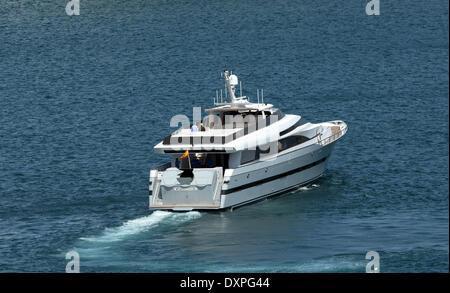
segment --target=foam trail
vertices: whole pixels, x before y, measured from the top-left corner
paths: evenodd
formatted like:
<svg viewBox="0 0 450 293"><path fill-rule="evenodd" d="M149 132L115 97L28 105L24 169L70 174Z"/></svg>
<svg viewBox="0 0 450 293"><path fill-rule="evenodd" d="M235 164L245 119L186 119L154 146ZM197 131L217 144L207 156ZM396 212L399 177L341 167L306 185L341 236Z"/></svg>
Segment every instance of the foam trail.
<svg viewBox="0 0 450 293"><path fill-rule="evenodd" d="M154 211L151 215L127 221L122 225L118 227L110 228L106 228L104 232L99 236L84 238L79 238L82 240L94 242L111 242L120 241L129 236L137 234L148 230L156 226L160 223L166 220L170 223L174 223L176 224L185 222L194 219L198 218L202 215L198 212L174 213L163 211Z"/></svg>

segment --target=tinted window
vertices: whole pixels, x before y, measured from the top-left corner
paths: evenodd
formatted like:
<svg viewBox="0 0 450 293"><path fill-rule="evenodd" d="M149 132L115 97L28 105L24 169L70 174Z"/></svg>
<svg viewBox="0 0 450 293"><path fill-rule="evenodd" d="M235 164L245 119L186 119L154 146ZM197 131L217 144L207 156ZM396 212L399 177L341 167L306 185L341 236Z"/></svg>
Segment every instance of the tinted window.
<svg viewBox="0 0 450 293"><path fill-rule="evenodd" d="M243 150L241 156L241 164L245 164L252 161L256 159L256 150Z"/></svg>
<svg viewBox="0 0 450 293"><path fill-rule="evenodd" d="M278 146L279 153L280 152L290 148L303 143L309 140L307 137L299 135L294 135L296 136L290 136L279 141Z"/></svg>

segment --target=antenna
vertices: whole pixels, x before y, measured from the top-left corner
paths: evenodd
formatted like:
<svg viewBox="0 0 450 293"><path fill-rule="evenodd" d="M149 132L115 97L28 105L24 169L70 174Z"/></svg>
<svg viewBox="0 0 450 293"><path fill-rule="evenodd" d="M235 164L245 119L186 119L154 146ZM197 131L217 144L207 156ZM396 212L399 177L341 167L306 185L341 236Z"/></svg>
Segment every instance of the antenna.
<svg viewBox="0 0 450 293"><path fill-rule="evenodd" d="M264 105L264 100L263 89L261 89L262 98L262 102Z"/></svg>
<svg viewBox="0 0 450 293"><path fill-rule="evenodd" d="M242 81L240 81L240 95L242 98Z"/></svg>
<svg viewBox="0 0 450 293"><path fill-rule="evenodd" d="M218 90L216 90L216 98L217 104L219 100L218 99Z"/></svg>
<svg viewBox="0 0 450 293"><path fill-rule="evenodd" d="M257 95L258 105L259 103L259 89L257 89Z"/></svg>

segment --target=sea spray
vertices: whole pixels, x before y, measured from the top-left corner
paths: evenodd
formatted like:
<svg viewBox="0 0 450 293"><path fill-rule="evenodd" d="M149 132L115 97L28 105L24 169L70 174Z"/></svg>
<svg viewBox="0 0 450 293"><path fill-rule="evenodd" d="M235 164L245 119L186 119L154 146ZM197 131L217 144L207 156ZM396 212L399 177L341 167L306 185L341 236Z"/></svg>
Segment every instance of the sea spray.
<svg viewBox="0 0 450 293"><path fill-rule="evenodd" d="M299 191L306 191L314 189L320 186L321 185L315 184L311 184L313 185L308 185L300 187L292 191L291 192L291 193L295 193Z"/></svg>

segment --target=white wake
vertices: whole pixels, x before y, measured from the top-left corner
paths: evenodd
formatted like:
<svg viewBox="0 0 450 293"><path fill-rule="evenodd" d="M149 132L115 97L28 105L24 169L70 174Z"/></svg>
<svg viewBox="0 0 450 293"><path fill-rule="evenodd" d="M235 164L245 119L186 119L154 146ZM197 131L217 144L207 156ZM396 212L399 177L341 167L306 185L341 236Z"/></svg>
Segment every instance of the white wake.
<svg viewBox="0 0 450 293"><path fill-rule="evenodd" d="M175 213L163 211L154 211L151 215L131 220L124 222L120 227L106 228L101 235L92 237L84 237L80 238L81 240L95 242L111 242L120 241L124 239L129 236L144 232L157 226L163 222L173 223L178 224L186 222L200 217L201 215L199 212L193 211L185 213Z"/></svg>

